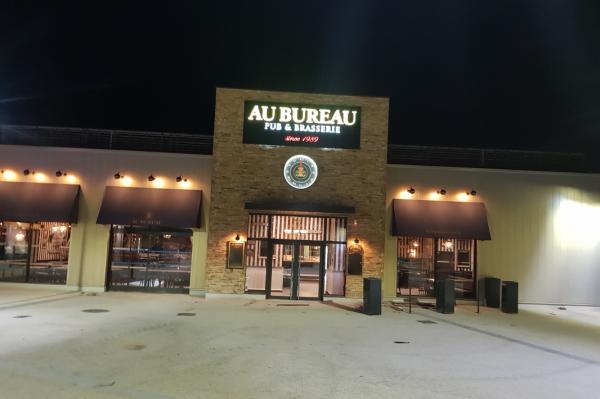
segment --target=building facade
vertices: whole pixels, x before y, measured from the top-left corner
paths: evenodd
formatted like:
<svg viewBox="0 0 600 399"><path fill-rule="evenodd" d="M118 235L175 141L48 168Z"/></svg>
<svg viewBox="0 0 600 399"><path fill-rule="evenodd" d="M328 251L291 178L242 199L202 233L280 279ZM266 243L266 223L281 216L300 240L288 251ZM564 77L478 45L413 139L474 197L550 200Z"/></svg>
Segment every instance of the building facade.
<svg viewBox="0 0 600 399"><path fill-rule="evenodd" d="M259 91L218 88L216 94L215 121L211 154L183 154L186 146L196 152L183 134L144 152L142 144L129 146L138 150L47 147L20 145L18 132L0 146L0 281L4 284L50 284L78 291L131 290L189 293L193 295L235 294L292 299L361 298L364 277L381 277L384 299L406 296L432 297L435 281L453 279L458 298L476 299L479 279L490 276L519 282L520 302L600 305L600 240L595 228L600 223L600 176L596 174L397 164L388 161L388 99L381 98ZM181 142L176 154L167 152Z"/></svg>

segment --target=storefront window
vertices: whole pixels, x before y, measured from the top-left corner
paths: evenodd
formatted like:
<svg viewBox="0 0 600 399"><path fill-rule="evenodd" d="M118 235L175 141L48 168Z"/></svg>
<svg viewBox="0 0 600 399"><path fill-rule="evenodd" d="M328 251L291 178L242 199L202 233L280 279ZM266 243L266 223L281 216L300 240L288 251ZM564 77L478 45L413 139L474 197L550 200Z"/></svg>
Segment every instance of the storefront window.
<svg viewBox="0 0 600 399"><path fill-rule="evenodd" d="M401 296L413 295L418 296L435 296L434 285L436 280L450 279L455 282L455 289L457 298L472 298L475 294L475 250L476 241L470 240L435 238L411 237L398 237L397 252L397 294Z"/></svg>
<svg viewBox="0 0 600 399"><path fill-rule="evenodd" d="M192 245L191 238L192 232L188 230L176 230L151 229L144 227L113 226L111 257L109 285L111 289L146 290L185 292L189 291L190 279Z"/></svg>
<svg viewBox="0 0 600 399"><path fill-rule="evenodd" d="M26 282L48 284L66 284L70 233L71 228L68 224L53 222L25 223L17 222L1 222L0 227L0 281Z"/></svg>

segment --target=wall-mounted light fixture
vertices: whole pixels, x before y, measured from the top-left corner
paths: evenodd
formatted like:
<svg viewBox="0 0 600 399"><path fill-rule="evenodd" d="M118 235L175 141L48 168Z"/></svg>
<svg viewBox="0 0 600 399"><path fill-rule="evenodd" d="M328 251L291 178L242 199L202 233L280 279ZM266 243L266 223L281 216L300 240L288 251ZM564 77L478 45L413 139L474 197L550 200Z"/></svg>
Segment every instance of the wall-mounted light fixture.
<svg viewBox="0 0 600 399"><path fill-rule="evenodd" d="M7 180L13 180L17 178L16 173L11 170L1 170L2 178L3 178Z"/></svg>
<svg viewBox="0 0 600 399"><path fill-rule="evenodd" d="M358 240L360 239L356 238L354 239L354 243L358 245L360 241Z"/></svg>
<svg viewBox="0 0 600 399"><path fill-rule="evenodd" d="M447 191L443 188L442 188L436 192L438 193L436 194L441 195L446 195Z"/></svg>
<svg viewBox="0 0 600 399"><path fill-rule="evenodd" d="M125 176L120 175L120 173L118 172L114 174L114 179L117 180L122 178Z"/></svg>
<svg viewBox="0 0 600 399"><path fill-rule="evenodd" d="M354 219L353 222L353 227L357 227L358 225L357 219Z"/></svg>
<svg viewBox="0 0 600 399"><path fill-rule="evenodd" d="M466 192L466 195L476 196L477 194L478 193L474 190L469 191L471 192Z"/></svg>
<svg viewBox="0 0 600 399"><path fill-rule="evenodd" d="M57 170L55 173L56 177L60 177L63 176L63 172L61 170ZM64 176L67 176L67 173L64 173Z"/></svg>
<svg viewBox="0 0 600 399"><path fill-rule="evenodd" d="M239 234L236 234L235 238L236 239L234 240L239 242L240 241L240 237Z"/></svg>
<svg viewBox="0 0 600 399"><path fill-rule="evenodd" d="M151 174L148 176L148 181L151 182L152 182L157 179Z"/></svg>
<svg viewBox="0 0 600 399"><path fill-rule="evenodd" d="M412 186L411 187L405 190L401 191L399 196L400 196L401 199L411 199L415 193L416 191Z"/></svg>
<svg viewBox="0 0 600 399"><path fill-rule="evenodd" d="M35 172L28 169L26 169L23 171L23 175L27 176L31 174L35 174Z"/></svg>
<svg viewBox="0 0 600 399"><path fill-rule="evenodd" d="M41 182L46 180L46 175L43 173L38 173L32 172L32 173L37 181Z"/></svg>

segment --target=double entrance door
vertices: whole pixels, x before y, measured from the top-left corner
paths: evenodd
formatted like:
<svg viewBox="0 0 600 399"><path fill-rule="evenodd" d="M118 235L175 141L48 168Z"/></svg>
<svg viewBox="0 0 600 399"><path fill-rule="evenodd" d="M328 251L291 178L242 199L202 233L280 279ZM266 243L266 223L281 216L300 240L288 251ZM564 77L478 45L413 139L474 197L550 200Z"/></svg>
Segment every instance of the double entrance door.
<svg viewBox="0 0 600 399"><path fill-rule="evenodd" d="M271 249L271 261L267 268L266 294L268 298L276 298L297 300L298 299L323 299L324 255L325 251L323 244L298 241L282 241L274 240Z"/></svg>

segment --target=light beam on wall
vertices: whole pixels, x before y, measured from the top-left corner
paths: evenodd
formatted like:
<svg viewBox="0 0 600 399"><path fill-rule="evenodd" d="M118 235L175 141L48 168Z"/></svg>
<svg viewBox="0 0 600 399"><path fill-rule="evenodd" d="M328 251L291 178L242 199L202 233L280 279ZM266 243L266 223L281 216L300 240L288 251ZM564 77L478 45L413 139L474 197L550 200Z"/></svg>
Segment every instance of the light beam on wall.
<svg viewBox="0 0 600 399"><path fill-rule="evenodd" d="M600 235L598 232L598 226L600 226L600 204L593 204L583 203L572 200L562 199L559 204L554 217L554 232L557 239L561 244L573 247L591 249L600 243Z"/></svg>

